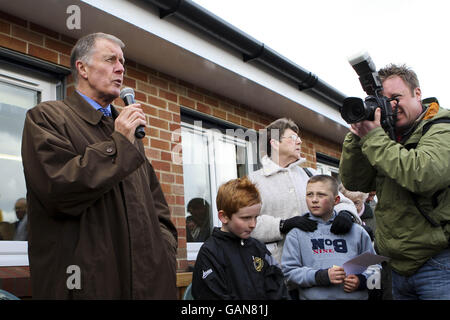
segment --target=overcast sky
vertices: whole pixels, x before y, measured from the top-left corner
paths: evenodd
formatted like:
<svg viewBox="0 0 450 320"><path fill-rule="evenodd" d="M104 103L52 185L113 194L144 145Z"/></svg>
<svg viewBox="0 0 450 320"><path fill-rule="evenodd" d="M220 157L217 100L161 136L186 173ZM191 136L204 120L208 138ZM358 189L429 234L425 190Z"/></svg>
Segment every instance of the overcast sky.
<svg viewBox="0 0 450 320"><path fill-rule="evenodd" d="M365 96L355 72L348 62L348 58L362 51L369 53L378 69L390 63L406 63L417 73L424 97L436 96L443 107L450 108L450 48L449 44L450 18L450 1L440 0L280 0L193 0L197 3L271 48L300 66L315 74L321 79L345 94L351 96Z"/></svg>

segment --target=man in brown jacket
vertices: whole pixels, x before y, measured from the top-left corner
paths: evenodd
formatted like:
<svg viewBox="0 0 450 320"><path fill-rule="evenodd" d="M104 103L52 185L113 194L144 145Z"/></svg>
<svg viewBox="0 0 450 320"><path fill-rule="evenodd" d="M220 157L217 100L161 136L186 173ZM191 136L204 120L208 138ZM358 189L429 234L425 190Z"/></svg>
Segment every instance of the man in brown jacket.
<svg viewBox="0 0 450 320"><path fill-rule="evenodd" d="M71 58L72 72L76 81L76 92L62 101L43 102L27 112L23 135L22 155L27 188L28 213L30 226L29 243L29 257L33 297L40 299L176 299L176 263L177 231L170 219L170 213L161 188L152 166L146 158L143 145L134 135L137 126L146 124L145 116L138 103L127 107L119 114L110 103L119 96L124 71L123 42L112 35L97 33L82 37L73 48ZM103 115L109 111L112 116Z"/></svg>

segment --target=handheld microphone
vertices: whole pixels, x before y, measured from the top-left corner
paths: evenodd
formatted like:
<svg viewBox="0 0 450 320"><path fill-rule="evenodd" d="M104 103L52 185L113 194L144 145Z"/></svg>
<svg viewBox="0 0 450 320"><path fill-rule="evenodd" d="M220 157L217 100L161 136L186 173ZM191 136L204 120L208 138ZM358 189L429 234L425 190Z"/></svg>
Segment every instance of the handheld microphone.
<svg viewBox="0 0 450 320"><path fill-rule="evenodd" d="M126 106L130 105L135 103L135 98L134 91L132 88L126 87L128 88L123 88L120 93L120 97L124 102ZM142 139L145 135L145 127L142 125L140 125L136 128L135 133L135 137L139 139Z"/></svg>

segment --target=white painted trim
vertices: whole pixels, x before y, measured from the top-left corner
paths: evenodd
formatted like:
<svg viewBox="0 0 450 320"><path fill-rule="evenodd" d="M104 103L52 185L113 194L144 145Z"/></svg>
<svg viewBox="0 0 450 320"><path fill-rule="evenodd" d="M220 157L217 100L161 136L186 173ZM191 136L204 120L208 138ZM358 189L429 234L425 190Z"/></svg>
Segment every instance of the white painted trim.
<svg viewBox="0 0 450 320"><path fill-rule="evenodd" d="M29 266L28 255L28 241L0 241L0 267L11 266Z"/></svg>

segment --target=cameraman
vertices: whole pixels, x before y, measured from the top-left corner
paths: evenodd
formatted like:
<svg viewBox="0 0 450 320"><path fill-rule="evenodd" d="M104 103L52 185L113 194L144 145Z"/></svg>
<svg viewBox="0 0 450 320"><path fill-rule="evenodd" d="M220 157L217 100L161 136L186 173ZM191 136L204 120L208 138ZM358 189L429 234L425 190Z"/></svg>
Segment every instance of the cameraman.
<svg viewBox="0 0 450 320"><path fill-rule="evenodd" d="M377 252L391 258L393 294L394 299L450 299L450 251L449 246L450 220L450 123L436 123L437 119L450 118L450 111L441 108L435 101L428 106L422 105L421 92L416 74L406 66L399 66L391 64L379 71L384 96L393 100L390 105L398 113L395 125L396 141L391 140L380 125L381 113L379 107L375 112L374 121L365 120L351 125L350 133L345 138L340 166L340 176L345 187L350 190L370 191L377 190L378 203L375 211L376 219L376 230L375 243ZM432 122L432 126L425 125Z"/></svg>

